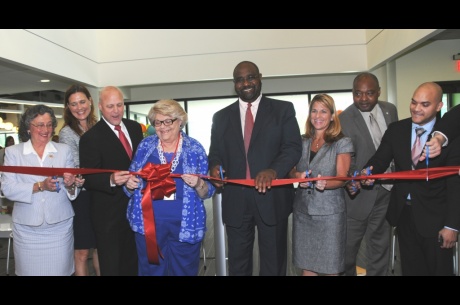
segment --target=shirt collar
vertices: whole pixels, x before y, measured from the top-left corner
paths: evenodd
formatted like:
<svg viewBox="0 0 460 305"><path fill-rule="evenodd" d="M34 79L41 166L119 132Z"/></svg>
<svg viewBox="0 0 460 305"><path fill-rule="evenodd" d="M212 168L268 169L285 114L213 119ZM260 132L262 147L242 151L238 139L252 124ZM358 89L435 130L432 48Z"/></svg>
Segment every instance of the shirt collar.
<svg viewBox="0 0 460 305"><path fill-rule="evenodd" d="M35 150L32 145L30 138L28 141L24 143L23 153L24 155L29 154L37 154ZM52 141L51 141L47 143L44 150L44 156L48 155L50 153L57 153L57 150Z"/></svg>
<svg viewBox="0 0 460 305"><path fill-rule="evenodd" d="M251 104L253 109L257 109L262 97L262 94L260 94L258 98L253 102ZM240 108L242 106L246 107L246 106L248 103L244 101L240 98L239 99Z"/></svg>
<svg viewBox="0 0 460 305"><path fill-rule="evenodd" d="M432 130L436 121L436 117L429 122L421 126L417 124L412 122L412 130L416 130L415 129L420 127L424 128L427 132L428 133Z"/></svg>

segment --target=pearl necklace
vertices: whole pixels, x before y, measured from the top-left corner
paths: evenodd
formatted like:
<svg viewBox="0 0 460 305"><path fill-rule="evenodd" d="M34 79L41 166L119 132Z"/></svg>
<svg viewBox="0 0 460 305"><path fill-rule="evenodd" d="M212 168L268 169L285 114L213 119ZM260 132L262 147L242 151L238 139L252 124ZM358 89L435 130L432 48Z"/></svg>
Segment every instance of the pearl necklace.
<svg viewBox="0 0 460 305"><path fill-rule="evenodd" d="M180 134L177 150L175 153L175 156L172 162L171 172L175 172L174 171L179 163L179 158L181 153L182 147L182 137ZM159 140L157 147L159 157L161 164L167 164L166 158L165 158L162 145L161 142L161 140Z"/></svg>

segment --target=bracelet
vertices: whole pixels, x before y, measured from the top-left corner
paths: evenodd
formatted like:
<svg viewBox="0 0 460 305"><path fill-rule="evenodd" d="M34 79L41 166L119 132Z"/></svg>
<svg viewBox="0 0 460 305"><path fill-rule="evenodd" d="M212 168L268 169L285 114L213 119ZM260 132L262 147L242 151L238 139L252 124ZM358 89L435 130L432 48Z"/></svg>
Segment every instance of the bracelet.
<svg viewBox="0 0 460 305"><path fill-rule="evenodd" d="M41 186L41 182L38 182L38 190L39 192L43 192L44 190Z"/></svg>
<svg viewBox="0 0 460 305"><path fill-rule="evenodd" d="M66 187L66 188L69 192L73 192L75 189L75 183L73 183L70 187Z"/></svg>

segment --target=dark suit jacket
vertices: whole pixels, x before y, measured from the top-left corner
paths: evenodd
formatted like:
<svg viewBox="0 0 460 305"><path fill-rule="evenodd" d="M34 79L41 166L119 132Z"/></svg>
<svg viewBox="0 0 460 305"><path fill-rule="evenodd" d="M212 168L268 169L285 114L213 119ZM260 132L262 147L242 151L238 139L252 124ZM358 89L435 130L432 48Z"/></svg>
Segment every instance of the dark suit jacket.
<svg viewBox="0 0 460 305"><path fill-rule="evenodd" d="M128 170L131 161L119 139L107 123L102 118L96 125L83 134L80 140L80 167L85 168L96 168L122 170ZM86 175L84 187L93 194L93 202L108 201L116 201L127 205L128 199L121 187L110 187L109 179L111 173ZM134 154L138 145L143 138L142 129L139 123L131 120L123 119L123 122L127 129L131 140Z"/></svg>
<svg viewBox="0 0 460 305"><path fill-rule="evenodd" d="M352 173L356 169L360 170L372 156L376 151L370 132L359 109L353 104L343 111L339 116L340 121L343 133L347 136L351 138L355 149L355 155L353 159L353 163L350 169ZM366 219L372 210L376 201L378 191L380 187L376 185L371 188L363 187L357 195L352 197L347 193L345 196L347 207L347 215L354 219L362 220ZM393 104L383 101L377 101L383 113L387 127L392 122L398 121L397 109Z"/></svg>
<svg viewBox="0 0 460 305"><path fill-rule="evenodd" d="M96 235L101 271L101 275L137 275L137 258L134 234L126 217L129 198L125 194L121 186L111 187L110 182L111 171L107 173L85 175L84 187L91 193L91 215ZM131 161L118 137L102 118L97 124L81 136L79 149L80 155L80 167L121 170L128 170ZM141 125L135 121L123 119L132 143L133 155L143 137Z"/></svg>
<svg viewBox="0 0 460 305"><path fill-rule="evenodd" d="M458 174L450 177L425 180L396 180L392 190L390 202L387 214L387 219L391 226L396 226L409 193L411 194L412 204L412 212L417 231L424 237L436 237L439 230L445 226L460 230L460 178ZM411 170L411 145L412 119L408 118L391 124L383 136L382 141L377 151L365 166L374 166L373 173L383 173L390 163L391 159L394 159L396 172ZM460 165L460 137L449 144L438 157L429 160L429 167L456 166ZM426 168L426 162L418 162L416 169Z"/></svg>
<svg viewBox="0 0 460 305"><path fill-rule="evenodd" d="M295 110L292 103L269 98L263 96L259 105L255 120L248 153L248 157L252 178L256 177L257 173L265 169L272 169L276 171L278 178L286 178L290 170L296 165L300 158L302 149L300 130L295 115ZM228 179L244 179L246 172L246 160L238 100L236 102L215 113L213 119L211 134L211 143L209 153L209 168L221 164ZM292 211L294 192L293 184L273 187L263 195L253 188L256 202L262 219L268 225L273 225L287 218ZM244 186L228 184L223 188L222 199L222 210L223 222L232 226L239 226L242 222L244 207Z"/></svg>
<svg viewBox="0 0 460 305"><path fill-rule="evenodd" d="M436 130L440 131L445 134L448 138L449 142L460 135L460 105L457 105L446 112L434 130Z"/></svg>

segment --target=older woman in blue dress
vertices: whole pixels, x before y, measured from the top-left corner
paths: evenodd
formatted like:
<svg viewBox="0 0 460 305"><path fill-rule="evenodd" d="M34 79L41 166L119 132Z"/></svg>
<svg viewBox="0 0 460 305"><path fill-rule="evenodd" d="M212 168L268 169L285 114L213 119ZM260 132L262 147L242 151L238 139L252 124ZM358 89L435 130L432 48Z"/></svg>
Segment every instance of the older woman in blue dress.
<svg viewBox="0 0 460 305"><path fill-rule="evenodd" d="M334 180L318 180L314 183L300 183L296 193L293 212L293 264L302 270L302 275L337 275L344 271L345 246L346 238L346 209L344 187L347 181ZM328 94L319 94L314 96L310 103L309 115L305 125L306 132L302 137L302 156L296 167L291 172L291 178L305 178L307 172L312 177L329 176L346 177L348 174L354 149L351 139L343 135L333 99Z"/></svg>
<svg viewBox="0 0 460 305"><path fill-rule="evenodd" d="M215 187L209 182L202 179L197 175L206 175L208 171L208 161L206 152L202 145L195 139L188 136L182 129L187 124L188 118L187 114L176 100L160 100L154 104L148 114L149 122L155 127L156 133L144 139L139 145L128 171L137 172L149 165L166 167L166 177L170 173L180 173L182 178L173 178L172 184L176 186L173 192L155 199L143 198L142 191L146 191L147 180L133 176L126 183L125 190L126 194L131 197L128 207L127 217L135 234L138 255L139 275L197 276L200 257L200 248L206 232L206 212L203 199L209 198L215 193ZM150 242L148 231L154 229L158 248L159 261L155 263L150 258L146 235ZM149 229L152 224L150 218L154 220L155 225Z"/></svg>
<svg viewBox="0 0 460 305"><path fill-rule="evenodd" d="M15 271L17 275L32 276L66 276L74 274L73 239L73 220L74 212L71 205L71 200L75 199L79 192L74 183L81 184L82 180L69 173L64 173L62 177L44 176L3 172L1 188L4 195L14 203L12 218L14 243ZM69 145L51 142L57 122L53 109L44 105L37 105L27 109L20 119L19 137L23 142L6 148L4 166L14 166L74 168L73 156Z"/></svg>

